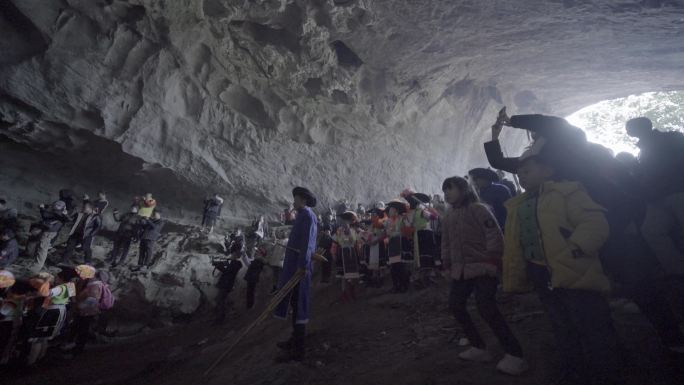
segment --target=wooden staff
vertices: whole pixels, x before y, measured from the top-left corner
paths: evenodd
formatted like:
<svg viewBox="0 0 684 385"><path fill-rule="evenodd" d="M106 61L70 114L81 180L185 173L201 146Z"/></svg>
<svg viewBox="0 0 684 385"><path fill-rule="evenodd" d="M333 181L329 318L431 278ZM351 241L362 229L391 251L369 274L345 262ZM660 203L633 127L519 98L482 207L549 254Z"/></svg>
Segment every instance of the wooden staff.
<svg viewBox="0 0 684 385"><path fill-rule="evenodd" d="M305 276L306 272L302 270L298 270L292 277L278 292L273 298L266 308L256 320L249 325L240 333L236 339L212 364L204 373L205 377L209 375L214 368L231 352L248 333L266 319L268 316L299 283Z"/></svg>
<svg viewBox="0 0 684 385"><path fill-rule="evenodd" d="M326 259L323 255L324 249L321 248L316 251L317 252L312 255L312 258L321 262L328 262L327 257ZM274 242L271 243L274 245L279 246L288 250L295 251L293 252L299 253L301 252L297 249L284 245Z"/></svg>

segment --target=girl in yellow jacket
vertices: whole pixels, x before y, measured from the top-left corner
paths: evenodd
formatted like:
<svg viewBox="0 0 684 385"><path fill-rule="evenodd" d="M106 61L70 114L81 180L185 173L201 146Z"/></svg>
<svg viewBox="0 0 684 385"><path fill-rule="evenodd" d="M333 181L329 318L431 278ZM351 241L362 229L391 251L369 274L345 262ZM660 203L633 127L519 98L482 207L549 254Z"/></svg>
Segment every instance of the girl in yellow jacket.
<svg viewBox="0 0 684 385"><path fill-rule="evenodd" d="M546 160L536 155L522 156L518 170L521 185L527 192L506 202L507 216L502 276L504 290L510 292L522 292L533 288L537 293L551 320L559 353L562 357L562 382L582 384L612 384L621 383L618 342L607 302L602 293L609 291L609 281L603 273L598 252L608 237L609 229L604 213L604 209L591 199L579 182L553 182L554 170Z"/></svg>

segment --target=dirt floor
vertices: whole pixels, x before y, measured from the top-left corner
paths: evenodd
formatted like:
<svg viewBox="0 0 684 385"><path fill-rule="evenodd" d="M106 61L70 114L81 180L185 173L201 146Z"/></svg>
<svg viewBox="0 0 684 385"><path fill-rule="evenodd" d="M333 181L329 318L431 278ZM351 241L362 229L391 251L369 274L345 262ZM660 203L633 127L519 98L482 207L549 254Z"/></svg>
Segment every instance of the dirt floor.
<svg viewBox="0 0 684 385"><path fill-rule="evenodd" d="M387 293L389 287L363 290L357 303L337 304L338 286L320 287L314 300L312 318L309 328L307 359L304 363L276 364L274 359L279 353L274 343L289 336L289 324L271 318L255 330L207 377L202 374L244 327L258 316L260 310L244 311L242 298L235 299L239 307L224 327L213 327L208 319L153 332L147 335L106 345L91 345L83 355L71 360L64 359L59 351L51 351L45 359L33 368L11 371L2 375L2 384L68 384L72 385L147 384L321 385L376 384L408 385L473 384L501 385L528 384L552 384L559 363L555 361L554 345L549 323L534 295L500 297L501 306L523 346L531 366L529 373L517 379L495 372L495 362L488 364L463 362L456 355L465 348L458 345L459 331L446 308L447 282L442 280L434 287L401 295ZM625 371L629 385L684 384L684 357L669 354L659 345L654 332L642 316L630 310L630 306L617 306L614 315L624 345ZM494 353L503 355L489 330L475 317Z"/></svg>

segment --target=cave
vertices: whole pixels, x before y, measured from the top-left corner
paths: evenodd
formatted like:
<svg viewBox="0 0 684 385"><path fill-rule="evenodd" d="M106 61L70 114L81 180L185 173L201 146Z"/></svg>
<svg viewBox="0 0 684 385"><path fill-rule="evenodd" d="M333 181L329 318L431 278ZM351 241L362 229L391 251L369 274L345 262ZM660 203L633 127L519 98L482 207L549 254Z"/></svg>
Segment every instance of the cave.
<svg viewBox="0 0 684 385"><path fill-rule="evenodd" d="M543 359L553 351L550 327L536 315L539 304L527 298L511 300L506 311L525 309L516 330L531 335L535 326L544 329L541 338L524 337L533 364L531 374L514 380L457 360L457 343L450 336L446 281L436 290L411 292L407 298L369 294L361 302L333 307L340 285L315 285L310 344L314 358L304 365L272 363L275 342L288 334L272 320L259 327L207 376L207 368L268 303L272 279L264 269L257 293L257 308L246 312L240 298L225 325L209 327L217 291L214 258L225 253L224 237L261 216L274 224L292 200L292 187L305 186L317 195L319 215L343 201L369 203L396 198L406 187L429 195L442 194L442 180L488 165L482 144L491 139L490 129L503 105L510 114L543 114L563 117L594 103L641 93L684 91L684 0L532 0L521 2L454 0L399 1L329 0L4 0L0 8L0 197L17 209L23 229L16 234L21 243L27 240L29 225L40 218L39 205L55 202L63 188L94 197L98 191L106 191L110 207L91 251L103 270L119 226L110 213L115 208L126 213L134 197L152 192L167 224L148 273L112 269L111 285L117 301L87 355L65 360L55 345L38 364L11 371L6 384L187 384L191 383L278 384L510 384L546 384L559 364ZM649 347L626 374L632 383L684 383L681 357L672 365L658 355L654 334L640 316L624 311L619 328L632 355L641 342ZM205 200L216 193L224 199L221 218L210 235L200 232ZM521 130L505 129L501 137L505 154L522 154L531 141ZM245 289L242 270L232 295L241 296ZM359 313L365 326L351 326ZM63 246L68 234L61 234L55 243Z"/></svg>

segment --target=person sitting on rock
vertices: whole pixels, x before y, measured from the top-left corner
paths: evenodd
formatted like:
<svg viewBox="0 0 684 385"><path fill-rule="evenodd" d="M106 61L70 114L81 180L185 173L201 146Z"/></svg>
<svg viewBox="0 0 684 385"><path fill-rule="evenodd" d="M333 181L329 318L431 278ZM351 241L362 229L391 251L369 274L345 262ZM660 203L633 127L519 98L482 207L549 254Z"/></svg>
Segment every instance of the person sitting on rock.
<svg viewBox="0 0 684 385"><path fill-rule="evenodd" d="M155 210L157 203L153 197L151 193L147 193L142 197L138 197L134 198L134 204L138 205L139 209L138 215L145 218L150 218Z"/></svg>
<svg viewBox="0 0 684 385"><path fill-rule="evenodd" d="M19 249L17 241L15 238L14 230L10 228L5 228L0 234L0 269L4 269L12 265L17 258L19 254Z"/></svg>
<svg viewBox="0 0 684 385"><path fill-rule="evenodd" d="M82 212L78 214L70 232L65 251L62 257L63 262L69 262L78 244L81 244L84 254L84 261L89 264L92 260L92 243L96 235L102 226L102 221L100 216L94 209L92 204L86 203L83 208Z"/></svg>
<svg viewBox="0 0 684 385"><path fill-rule="evenodd" d="M120 215L118 209L114 209L113 214L114 220L120 223L115 236L113 249L109 257L109 261L112 267L114 267L125 262L129 252L131 244L136 241L140 231L141 219L138 213L138 206L131 206L130 212Z"/></svg>
<svg viewBox="0 0 684 385"><path fill-rule="evenodd" d="M160 238L162 229L165 224L161 218L161 212L159 209L155 209L152 219L144 218L141 221L140 227L142 231L140 242L140 249L137 269L147 269L153 261L152 260L154 253L157 240Z"/></svg>
<svg viewBox="0 0 684 385"><path fill-rule="evenodd" d="M204 207L202 223L202 229L208 229L208 233L212 233L217 220L220 217L224 200L216 192L211 198L205 199L204 203Z"/></svg>

